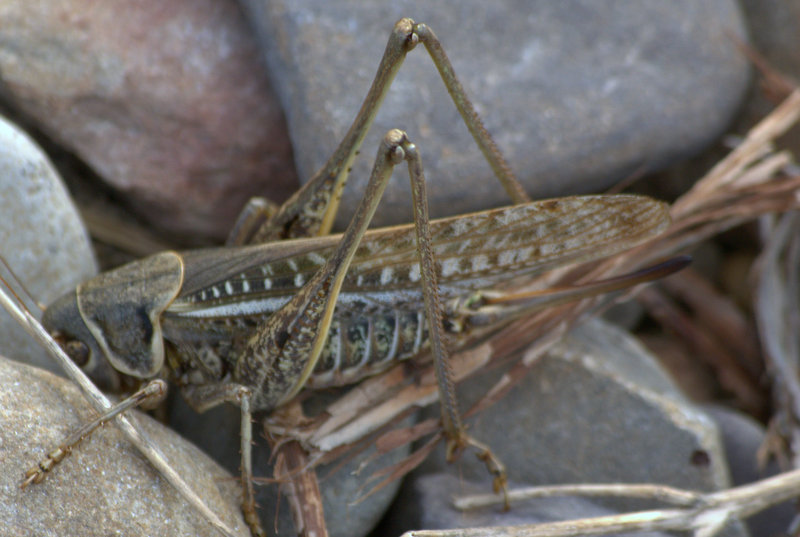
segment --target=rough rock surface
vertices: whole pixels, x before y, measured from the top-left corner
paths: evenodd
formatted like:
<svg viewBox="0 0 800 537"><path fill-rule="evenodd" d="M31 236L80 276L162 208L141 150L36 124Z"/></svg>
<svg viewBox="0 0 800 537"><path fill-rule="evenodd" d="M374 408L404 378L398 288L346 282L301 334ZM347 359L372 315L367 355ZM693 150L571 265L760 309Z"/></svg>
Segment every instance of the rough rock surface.
<svg viewBox="0 0 800 537"><path fill-rule="evenodd" d="M760 467L758 453L766 441L766 432L763 426L745 414L720 406L704 406L705 411L714 419L720 431L730 468L731 478L734 485L739 486L779 474L781 470L778 464L773 461L765 467ZM751 517L746 522L752 536L781 536L791 524L796 514L795 503L791 500L774 506Z"/></svg>
<svg viewBox="0 0 800 537"><path fill-rule="evenodd" d="M150 223L174 233L225 236L242 205L254 194L283 199L296 188L290 147L281 109L274 98L253 37L235 0L174 0L166 4L157 0L118 3L75 0L60 2L34 2L14 0L0 3L0 75L5 97L37 123L41 130L83 158L95 172L119 191Z"/></svg>
<svg viewBox="0 0 800 537"><path fill-rule="evenodd" d="M27 135L11 123L0 117L0 203L0 211L3 223L0 227L0 254L36 301L46 305L98 271L88 237L78 214L60 178L45 154ZM11 358L59 372L60 370L4 310L0 309L0 352ZM0 269L0 273L6 275L5 269ZM30 303L28 307L37 312Z"/></svg>
<svg viewBox="0 0 800 537"><path fill-rule="evenodd" d="M529 485L581 483L658 483L693 490L717 490L730 486L725 456L714 422L680 393L652 356L637 342L621 330L601 321L591 321L575 329L535 365L524 381L497 403L469 422L469 433L489 445L506 466L511 480ZM443 449L438 449L415 473L411 480L430 473L445 472L472 481L486 483L486 492L490 491L490 480L484 465L467 451L453 464L445 463ZM477 394L483 394L496 380L497 374L486 373L460 386L461 408L468 408ZM642 505L634 500L604 499L600 504L617 511L638 510ZM738 525L725 535L742 535ZM404 487L402 501L415 501L404 496L410 488Z"/></svg>
<svg viewBox="0 0 800 537"><path fill-rule="evenodd" d="M636 341L623 331L601 321L593 321L578 327L536 364L525 380L496 404L479 415L469 427L472 435L491 444L508 467L512 479L523 483L626 482L655 482L697 490L715 490L729 485L724 455L713 421L681 394L652 356ZM461 406L468 409L470 397L484 392L494 380L486 374L463 385L460 391L464 399ZM464 456L456 466L470 480L486 478L484 466L472 456ZM435 465L441 468L448 467L440 459ZM504 439L496 445L491 439Z"/></svg>
<svg viewBox="0 0 800 537"><path fill-rule="evenodd" d="M68 434L93 417L89 406L71 383L44 371L0 358L0 470L0 527L5 535L35 535L45 537L76 535L89 537L186 535L219 537L219 533L159 475L113 425L105 426L88 438L41 483L23 490L19 487L24 473L66 438ZM146 416L136 413L137 420L156 443L173 466L215 513L239 535L250 536L241 516L239 483L197 448Z"/></svg>

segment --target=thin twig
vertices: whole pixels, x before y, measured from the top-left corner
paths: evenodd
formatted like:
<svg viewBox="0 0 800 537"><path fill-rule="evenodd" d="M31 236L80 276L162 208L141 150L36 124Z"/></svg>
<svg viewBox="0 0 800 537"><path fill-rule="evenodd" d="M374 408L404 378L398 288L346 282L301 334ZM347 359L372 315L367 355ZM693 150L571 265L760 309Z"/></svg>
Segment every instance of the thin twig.
<svg viewBox="0 0 800 537"><path fill-rule="evenodd" d="M615 484L584 484L529 487L512 490L508 492L508 499L512 503L539 498L563 496L598 497L614 497L633 498L658 501L684 507L697 506L701 501L702 493L687 491L670 486L649 484ZM454 498L454 508L461 510L468 510L484 507L504 505L505 497L501 494L482 494Z"/></svg>
<svg viewBox="0 0 800 537"><path fill-rule="evenodd" d="M640 511L607 516L537 524L483 528L465 528L461 529L412 531L405 533L403 537L571 537L591 535L603 535L641 531L677 531L692 532L699 537L711 537L718 534L729 522L751 516L769 507L800 495L800 469L724 491L703 494L671 488L664 497L673 499L694 497L696 502L685 508ZM636 483L635 485L614 485L616 495L622 495L624 487L628 487L630 493L625 496L650 497L656 492ZM597 489L575 486L569 494L579 496L596 496ZM547 487L542 490L555 491L557 487Z"/></svg>
<svg viewBox="0 0 800 537"><path fill-rule="evenodd" d="M295 441L291 441L282 445L277 454L274 469L276 481L284 484L284 493L290 505L297 535L303 537L328 537L328 531L325 523L324 512L319 484L315 470L308 468L307 456L300 444Z"/></svg>
<svg viewBox="0 0 800 537"><path fill-rule="evenodd" d="M683 312L669 296L655 288L648 288L639 293L637 299L645 306L656 321L675 334L707 362L715 370L721 386L735 395L737 400L746 411L761 416L767 403L756 380L752 378L728 348L715 338L713 333L696 326L694 320Z"/></svg>
<svg viewBox="0 0 800 537"><path fill-rule="evenodd" d="M98 413L103 413L113 405L66 354L29 312L19 307L4 289L0 288L0 305L41 345L56 359L68 375L79 387L87 400ZM179 493L184 499L197 509L208 522L223 535L232 536L236 534L220 519L186 483L172 467L150 438L123 415L119 415L113 421L124 435L148 460Z"/></svg>
<svg viewBox="0 0 800 537"><path fill-rule="evenodd" d="M735 353L740 364L746 368L751 377L757 378L763 374L763 361L760 354L758 339L755 328L739 306L730 298L721 293L696 271L690 267L661 282L662 286L688 306L699 324L716 335L716 339L728 350Z"/></svg>
<svg viewBox="0 0 800 537"><path fill-rule="evenodd" d="M770 238L756 264L759 273L755 305L756 317L762 337L762 341L768 361L768 373L775 387L776 411L775 423L781 424L779 431L789 442L794 467L798 467L798 459L800 455L800 380L797 375L800 368L800 350L798 346L798 310L800 306L796 292L798 284L797 265L790 252L796 252L799 241L797 231L800 227L800 214L791 213L783 216L777 224L769 227ZM768 226L766 219L761 225Z"/></svg>

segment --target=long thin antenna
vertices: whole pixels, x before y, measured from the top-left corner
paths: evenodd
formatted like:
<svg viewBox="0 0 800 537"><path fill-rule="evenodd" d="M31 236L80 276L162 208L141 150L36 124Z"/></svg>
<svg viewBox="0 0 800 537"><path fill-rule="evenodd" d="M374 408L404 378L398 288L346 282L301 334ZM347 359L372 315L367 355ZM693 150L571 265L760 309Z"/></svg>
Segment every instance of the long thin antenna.
<svg viewBox="0 0 800 537"><path fill-rule="evenodd" d="M12 289L10 295L0 286L0 305L39 343L47 350L81 389L85 397L95 410L102 414L112 406L111 402L104 396L78 366L74 364L20 300ZM212 511L206 506L204 501L189 487L181 477L169 464L164 456L148 436L123 415L118 415L115 419L115 423L123 434L180 494L185 499L196 508L217 531L223 535L230 537L234 535L233 531ZM6 283L5 279L0 276L0 280Z"/></svg>

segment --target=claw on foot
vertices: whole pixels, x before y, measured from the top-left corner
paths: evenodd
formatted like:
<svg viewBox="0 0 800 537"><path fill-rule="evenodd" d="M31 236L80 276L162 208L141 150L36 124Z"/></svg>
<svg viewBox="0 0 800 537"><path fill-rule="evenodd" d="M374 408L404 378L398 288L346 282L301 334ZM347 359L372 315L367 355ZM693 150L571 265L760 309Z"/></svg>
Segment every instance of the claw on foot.
<svg viewBox="0 0 800 537"><path fill-rule="evenodd" d="M493 491L497 494L502 492L504 499L504 510L510 510L510 503L508 492L507 474L504 464L494 455L489 446L477 440L464 432L460 432L447 438L446 443L446 460L451 463L458 457L463 450L469 447L476 449L476 457L483 462L488 471L493 477Z"/></svg>
<svg viewBox="0 0 800 537"><path fill-rule="evenodd" d="M37 484L43 481L46 475L62 460L72 451L66 446L60 446L48 454L43 460L25 473L25 477L19 487L23 489L32 484Z"/></svg>
<svg viewBox="0 0 800 537"><path fill-rule="evenodd" d="M266 533L262 528L255 504L251 505L243 505L242 511L245 521L249 528L253 537L266 537Z"/></svg>

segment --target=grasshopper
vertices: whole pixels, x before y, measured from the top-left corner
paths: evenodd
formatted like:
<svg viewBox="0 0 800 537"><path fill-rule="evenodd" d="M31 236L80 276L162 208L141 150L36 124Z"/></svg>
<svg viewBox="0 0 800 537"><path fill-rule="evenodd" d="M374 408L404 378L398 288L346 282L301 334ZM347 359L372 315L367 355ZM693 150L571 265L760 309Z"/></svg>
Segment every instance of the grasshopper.
<svg viewBox="0 0 800 537"><path fill-rule="evenodd" d="M485 445L469 436L462 425L447 360L448 351L474 344L521 315L547 305L630 286L675 271L682 262L625 277L539 294L518 294L494 290L518 278L569 263L603 257L635 245L660 232L669 223L666 204L638 196L588 196L530 202L475 112L433 32L425 25L404 18L395 25L373 84L353 125L325 167L278 210L258 198L250 202L232 231L227 247L157 254L92 278L48 307L42 322L77 364L105 387L120 387L122 377L145 379L166 376L176 383L191 406L200 412L228 401L238 405L242 413L242 457L243 513L254 534L263 535L255 508L250 457L251 412L275 410L293 399L301 389L351 384L401 361L429 352L434 358L449 459L468 446L476 448L494 477L496 490L505 487L505 469ZM418 150L403 131L391 130L382 141L364 197L343 235L329 235L351 164L406 53L423 42L472 135L515 206L432 221L428 218L424 176ZM407 161L414 200L414 224L367 231L394 165ZM56 455L28 472L26 482L38 482L63 455Z"/></svg>

